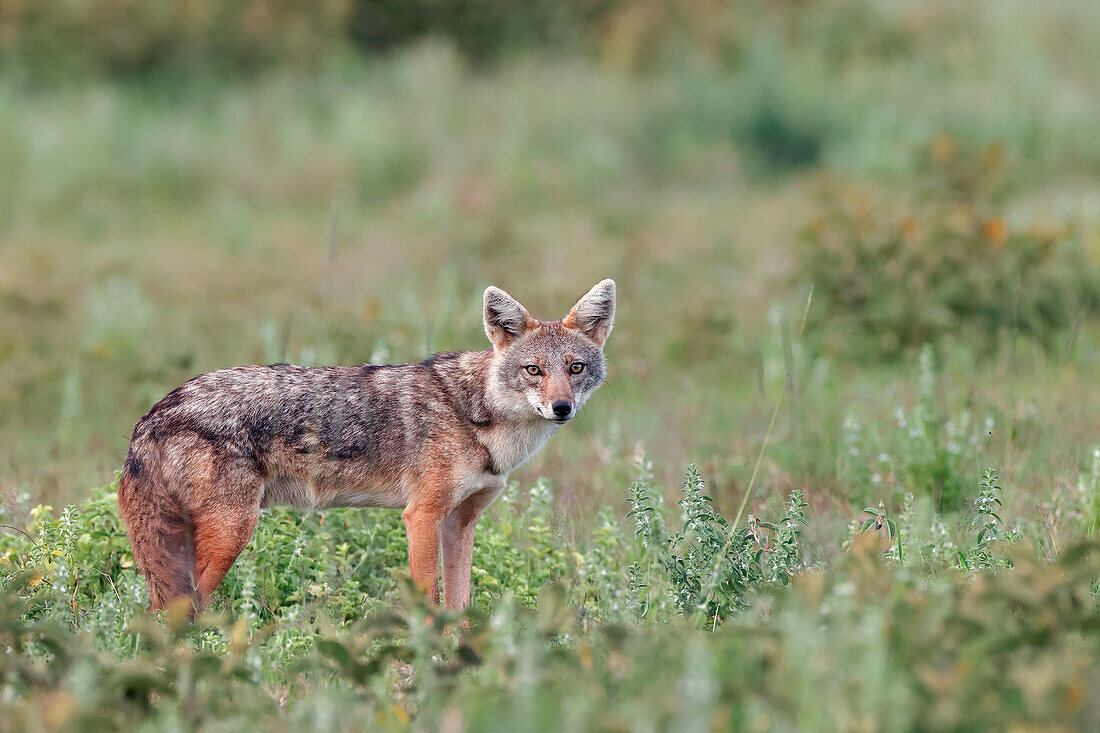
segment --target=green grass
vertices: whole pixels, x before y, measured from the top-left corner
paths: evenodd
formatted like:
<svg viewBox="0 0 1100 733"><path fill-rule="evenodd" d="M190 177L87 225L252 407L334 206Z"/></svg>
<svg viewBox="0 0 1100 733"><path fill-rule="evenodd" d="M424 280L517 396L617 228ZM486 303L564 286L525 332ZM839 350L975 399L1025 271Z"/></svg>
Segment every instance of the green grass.
<svg viewBox="0 0 1100 733"><path fill-rule="evenodd" d="M336 510L308 516L283 510L265 512L255 539L228 576L210 614L191 625L173 610L155 620L142 611L145 584L133 568L110 486L83 507L68 507L58 516L39 506L25 534L6 535L0 543L0 563L6 568L0 617L6 719L21 728L86 726L215 727L285 724L341 729L371 720L384 728L429 730L450 724L465 730L554 729L565 720L571 730L731 726L782 730L996 728L1026 724L1096 725L1098 601L1097 543L1069 539L1051 561L1047 526L1034 519L1010 520L995 473L985 472L970 516L946 517L910 494L896 518L879 506L860 527L850 527L842 554L821 564L804 532L817 519L796 490L775 520L753 517L736 529L714 512L696 467L687 470L678 512L665 508L644 467L630 490L632 532L607 508L588 538L570 539L545 482L523 492L513 485L479 528L473 608L464 617L428 608L403 573L403 530L395 513ZM1100 473L1100 456L1063 510L1075 519L1071 533L1080 536Z"/></svg>
<svg viewBox="0 0 1100 733"><path fill-rule="evenodd" d="M0 521L0 715L14 728L117 727L450 730L872 730L1096 728L1100 721L1097 651L1100 497L1100 330L1086 284L1100 262L1097 119L1096 9L1075 0L1043 4L820 0L797 8L738 5L685 48L671 34L642 71L621 72L631 39L662 15L647 4L602 58L524 53L475 71L448 45L435 41L376 58L335 57L308 73L275 67L251 77L119 80L78 78L49 88L0 72ZM610 377L579 418L512 477L517 482L479 527L469 627L405 592L405 537L396 511L270 512L200 623L148 617L111 486L135 421L167 391L197 373L231 364L284 361L312 364L418 360L434 350L483 347L479 294L491 282L511 291L538 317L556 317L601 277L617 279L620 310L607 349ZM995 176L973 172L988 144L1004 152ZM927 164L948 141L960 154L940 170Z"/></svg>

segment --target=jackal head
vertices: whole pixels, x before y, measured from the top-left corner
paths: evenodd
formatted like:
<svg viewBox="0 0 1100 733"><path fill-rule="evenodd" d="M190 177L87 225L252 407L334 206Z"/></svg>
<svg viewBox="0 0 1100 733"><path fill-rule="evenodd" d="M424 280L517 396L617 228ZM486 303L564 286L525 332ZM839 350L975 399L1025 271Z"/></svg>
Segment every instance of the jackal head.
<svg viewBox="0 0 1100 733"><path fill-rule="evenodd" d="M484 292L484 321L486 333L494 348L494 360L487 388L488 397L497 409L518 416L538 416L558 424L567 423L605 379L606 367L602 347L613 327L616 288L613 280L605 279L596 285L576 303L565 318L557 321L535 320L520 303L501 289L491 286Z"/></svg>

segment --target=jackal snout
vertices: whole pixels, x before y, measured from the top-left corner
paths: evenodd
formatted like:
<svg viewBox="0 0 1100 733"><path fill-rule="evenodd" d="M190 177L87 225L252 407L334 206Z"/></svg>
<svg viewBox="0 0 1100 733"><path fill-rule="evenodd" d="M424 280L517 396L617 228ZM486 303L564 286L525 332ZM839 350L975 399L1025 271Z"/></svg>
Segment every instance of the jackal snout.
<svg viewBox="0 0 1100 733"><path fill-rule="evenodd" d="M548 373L543 379L539 393L539 402L535 407L544 418L564 424L574 416L576 397L573 384L570 379L569 370L574 361L570 361L570 365L553 372Z"/></svg>

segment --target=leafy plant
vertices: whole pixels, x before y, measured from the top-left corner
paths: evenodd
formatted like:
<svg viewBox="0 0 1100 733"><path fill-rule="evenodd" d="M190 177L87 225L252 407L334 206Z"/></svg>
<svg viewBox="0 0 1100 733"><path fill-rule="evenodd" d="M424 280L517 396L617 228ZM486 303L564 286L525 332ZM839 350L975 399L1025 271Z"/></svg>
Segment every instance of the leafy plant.
<svg viewBox="0 0 1100 733"><path fill-rule="evenodd" d="M1069 229L1016 228L999 201L1005 154L997 145L974 150L945 137L932 143L924 157L926 183L922 194L904 202L879 200L848 187L833 184L823 187L822 212L805 230L798 279L814 283L817 299L810 333L823 334L828 350L854 357L893 358L927 343L941 344L948 335L991 349L999 336L1029 338L1048 348L1066 343L1060 337L1081 313L1094 313L1100 278Z"/></svg>
<svg viewBox="0 0 1100 733"><path fill-rule="evenodd" d="M966 494L967 476L981 464L981 457L996 424L991 413L980 418L971 407L955 412L949 411L942 396L934 349L926 344L920 351L916 381L916 400L911 410L899 405L894 414L894 425L887 427L875 424L864 424L856 410L850 410L842 425L837 457L838 477L847 484L854 499L889 499L896 505L906 493L930 497L941 512L959 509Z"/></svg>
<svg viewBox="0 0 1100 733"><path fill-rule="evenodd" d="M193 624L174 610L158 621L136 609L120 636L127 652L103 653L105 638L38 616L43 595L30 584L28 571L6 578L0 597L0 642L9 651L0 658L0 712L12 729L91 727L273 727L315 730L320 722L345 729L367 721L384 730L442 729L459 723L464 730L628 728L644 724L663 729L720 719L731 727L749 727L763 715L775 726L838 729L868 718L895 729L965 729L1052 724L1091 729L1099 720L1086 698L1100 655L1095 629L1100 608L1091 582L1100 545L1072 544L1053 565L1022 553L1011 568L976 582L959 572L918 583L901 567L855 551L790 583L761 586L755 603L711 632L676 623L584 623L564 584L545 585L531 610L505 596L492 608L456 613L429 606L407 579L398 584L396 602L388 609L345 624L301 617L252 633L247 618L205 616ZM279 635L290 626L307 639L302 650L289 654ZM787 513L797 526L802 506L793 500Z"/></svg>
<svg viewBox="0 0 1100 733"><path fill-rule="evenodd" d="M1080 475L1077 485L1078 497L1081 505L1080 524L1085 535L1091 537L1100 532L1100 447L1093 448L1089 470Z"/></svg>
<svg viewBox="0 0 1100 733"><path fill-rule="evenodd" d="M1003 560L994 555L991 549L992 544L1003 535L1003 521L998 513L1002 505L999 495L1003 490L999 483L999 478L994 469L990 468L985 471L979 483L979 494L975 503L975 512L972 522L972 527L978 530L974 543L966 553L958 552L960 566L968 570L994 568L1003 565Z"/></svg>
<svg viewBox="0 0 1100 733"><path fill-rule="evenodd" d="M734 528L713 509L712 499L705 493L705 483L695 465L687 469L680 501L681 525L679 530L670 534L666 532L667 520L657 495L645 481L634 482L629 494L640 552L630 566L631 594L637 614L643 618L650 616L653 596L664 591L670 595L670 603L661 605L659 609L697 617L712 625L746 607L751 593L766 584L787 584L804 563L801 527L807 524L804 513L807 506L800 492L792 491L783 517L776 524L750 516L745 528ZM659 587L653 588L653 581L659 579Z"/></svg>
<svg viewBox="0 0 1100 733"><path fill-rule="evenodd" d="M896 539L899 534L896 521L890 518L887 513L884 505L881 501L877 507L868 507L863 510L863 514L868 515L861 525L860 532L866 532L885 533L890 540Z"/></svg>

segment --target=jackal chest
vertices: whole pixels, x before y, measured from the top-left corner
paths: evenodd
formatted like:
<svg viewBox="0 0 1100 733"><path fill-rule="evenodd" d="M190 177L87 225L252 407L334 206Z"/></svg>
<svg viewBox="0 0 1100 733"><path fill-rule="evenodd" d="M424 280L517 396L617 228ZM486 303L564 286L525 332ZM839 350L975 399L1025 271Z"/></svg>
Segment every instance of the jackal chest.
<svg viewBox="0 0 1100 733"><path fill-rule="evenodd" d="M559 426L544 420L526 421L514 424L502 423L480 432L479 439L489 453L491 471L499 475L506 475L532 457L549 439L556 431Z"/></svg>

